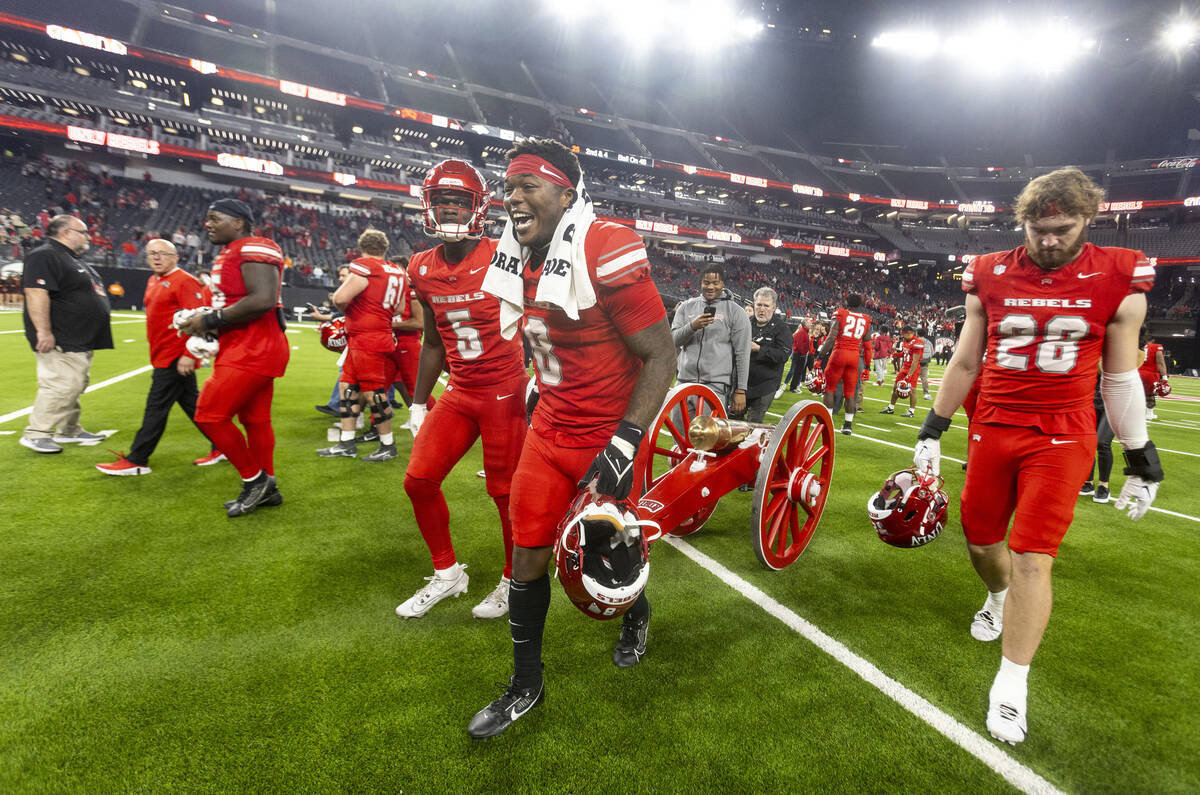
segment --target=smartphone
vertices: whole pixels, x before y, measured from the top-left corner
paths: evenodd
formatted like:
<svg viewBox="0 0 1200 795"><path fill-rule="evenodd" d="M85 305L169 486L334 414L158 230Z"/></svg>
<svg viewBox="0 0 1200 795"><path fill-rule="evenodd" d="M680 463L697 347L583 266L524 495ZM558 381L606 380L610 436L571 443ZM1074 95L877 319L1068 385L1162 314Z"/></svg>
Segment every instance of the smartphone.
<svg viewBox="0 0 1200 795"><path fill-rule="evenodd" d="M714 316L716 311L715 305L707 305L701 314L709 316Z"/></svg>

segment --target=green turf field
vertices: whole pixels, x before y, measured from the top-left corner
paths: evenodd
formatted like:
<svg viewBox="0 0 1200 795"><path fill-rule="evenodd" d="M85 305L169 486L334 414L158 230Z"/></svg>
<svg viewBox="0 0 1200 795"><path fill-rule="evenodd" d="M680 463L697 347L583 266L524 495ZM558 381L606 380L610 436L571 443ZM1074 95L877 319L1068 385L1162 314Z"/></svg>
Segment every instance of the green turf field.
<svg viewBox="0 0 1200 795"><path fill-rule="evenodd" d="M1200 792L1200 601L1193 579L1200 563L1200 382L1176 378L1151 427L1168 475L1154 512L1135 524L1108 506L1082 501L1055 568L1056 610L1030 677L1030 739L1016 749L985 739L984 714L1000 648L972 640L966 630L983 597L958 531L956 498L948 531L928 547L904 552L878 542L864 513L868 496L891 471L908 465L918 421L878 415L888 391L871 386L853 438L838 437L834 489L814 541L799 561L779 573L760 568L750 541L750 494L731 493L687 547L655 544L650 589L654 610L649 651L641 666L619 671L609 661L618 626L586 619L568 603L557 584L546 633L547 702L499 739L475 744L464 733L470 716L498 694L511 666L507 623L475 621L469 608L495 586L502 564L497 521L474 450L446 482L455 543L472 579L469 595L440 604L424 619L402 622L392 612L432 569L401 484L411 437L398 432L401 460L380 464L316 457L330 422L312 409L328 397L335 363L311 329L295 329L292 364L276 388L277 470L286 505L229 521L219 505L239 490L230 466L193 467L207 444L177 411L145 478L110 478L92 468L129 445L140 421L148 372L85 394L83 421L88 430L120 429L108 444L42 457L16 445L25 417L0 421L4 528L0 573L0 792L214 791L599 792L1011 791L1048 785L1070 792ZM20 333L0 334L0 416L28 407L35 394L33 356ZM925 704L912 712L776 617L789 610L866 662ZM117 349L96 355L93 384L147 365L143 326L135 316L114 317ZM683 552L706 555L779 604L772 615ZM967 436L959 427L945 435L944 455L961 460ZM962 472L944 457L949 491L961 489ZM0 333L18 330L19 315L2 313ZM772 408L780 414L801 395L787 395Z"/></svg>

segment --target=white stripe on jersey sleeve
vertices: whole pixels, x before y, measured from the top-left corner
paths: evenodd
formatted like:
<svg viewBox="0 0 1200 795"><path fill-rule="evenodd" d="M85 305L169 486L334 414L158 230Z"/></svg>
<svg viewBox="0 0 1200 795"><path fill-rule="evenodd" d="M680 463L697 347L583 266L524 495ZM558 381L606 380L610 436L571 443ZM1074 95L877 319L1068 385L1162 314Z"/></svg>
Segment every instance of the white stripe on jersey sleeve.
<svg viewBox="0 0 1200 795"><path fill-rule="evenodd" d="M282 253L280 249L254 244L247 244L241 248L242 253L247 254L259 254L282 258Z"/></svg>
<svg viewBox="0 0 1200 795"><path fill-rule="evenodd" d="M1134 277L1152 275L1156 272L1154 266L1147 265L1145 266L1138 266L1134 268L1133 275Z"/></svg>
<svg viewBox="0 0 1200 795"><path fill-rule="evenodd" d="M639 245L636 249L629 252L597 268L597 277L604 277L615 273L631 265L647 260L647 255L643 247Z"/></svg>

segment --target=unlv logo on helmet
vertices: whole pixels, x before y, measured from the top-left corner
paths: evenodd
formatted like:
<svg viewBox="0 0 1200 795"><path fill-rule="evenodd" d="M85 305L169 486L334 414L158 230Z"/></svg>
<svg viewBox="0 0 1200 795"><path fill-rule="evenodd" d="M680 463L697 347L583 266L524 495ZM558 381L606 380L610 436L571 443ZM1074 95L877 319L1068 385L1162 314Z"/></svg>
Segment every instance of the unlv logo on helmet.
<svg viewBox="0 0 1200 795"><path fill-rule="evenodd" d="M320 338L323 346L334 352L340 352L345 349L348 341L345 330L345 324L344 317L322 322L319 327Z"/></svg>
<svg viewBox="0 0 1200 795"><path fill-rule="evenodd" d="M949 499L943 488L944 481L941 476L919 473L913 468L892 473L880 491L868 499L867 508L869 517L880 539L890 545L902 548L911 548L925 545L938 537L946 522Z"/></svg>
<svg viewBox="0 0 1200 795"><path fill-rule="evenodd" d="M639 520L633 510L608 498L593 502L589 492L580 492L563 522L554 552L558 578L572 603L589 617L606 620L622 616L644 591L649 576L648 545L661 534L658 525L651 521ZM649 537L643 528L652 528Z"/></svg>
<svg viewBox="0 0 1200 795"><path fill-rule="evenodd" d="M825 391L825 380L823 370L819 368L814 368L805 385L813 394L819 395L823 395Z"/></svg>
<svg viewBox="0 0 1200 795"><path fill-rule="evenodd" d="M1168 376L1163 376L1153 383L1152 391L1153 395L1159 397L1165 397L1170 395L1172 390Z"/></svg>
<svg viewBox="0 0 1200 795"><path fill-rule="evenodd" d="M487 219L489 192L483 177L473 166L463 160L449 159L438 164L429 171L423 183L421 196L425 233L429 236L438 238L446 242L457 242L467 238L476 239L482 237Z"/></svg>

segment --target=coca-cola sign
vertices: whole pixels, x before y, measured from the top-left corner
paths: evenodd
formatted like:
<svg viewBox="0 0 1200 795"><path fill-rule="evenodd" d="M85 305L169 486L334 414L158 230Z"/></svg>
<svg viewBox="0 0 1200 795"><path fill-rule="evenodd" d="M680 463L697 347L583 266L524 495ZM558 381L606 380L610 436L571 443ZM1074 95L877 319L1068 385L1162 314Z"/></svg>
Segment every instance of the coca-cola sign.
<svg viewBox="0 0 1200 795"><path fill-rule="evenodd" d="M1151 167L1156 168L1183 169L1194 167L1200 159L1196 157L1180 157L1176 158L1166 159L1153 163Z"/></svg>

